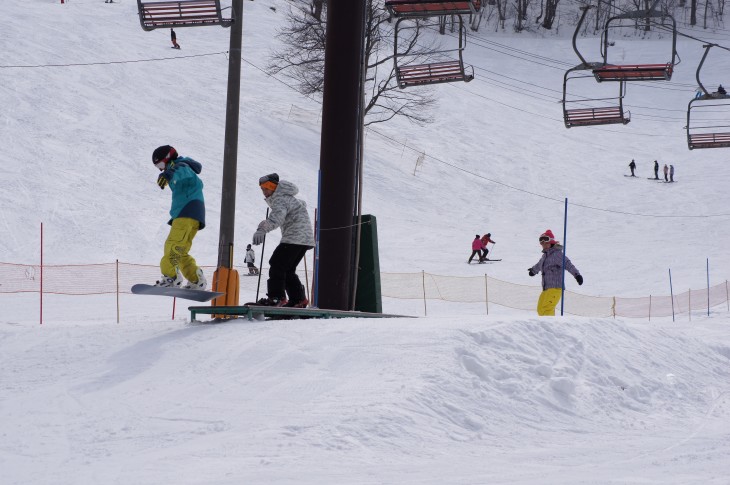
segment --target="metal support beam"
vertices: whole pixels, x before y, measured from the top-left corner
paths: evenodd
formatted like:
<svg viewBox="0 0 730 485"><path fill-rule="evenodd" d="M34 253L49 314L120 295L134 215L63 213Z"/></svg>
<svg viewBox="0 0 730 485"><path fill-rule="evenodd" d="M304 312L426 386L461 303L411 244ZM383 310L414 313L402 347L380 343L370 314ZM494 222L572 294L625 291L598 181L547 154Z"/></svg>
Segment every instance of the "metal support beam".
<svg viewBox="0 0 730 485"><path fill-rule="evenodd" d="M360 102L363 56L364 24L366 0L353 0L348 2L342 1L328 2L324 76L322 128L320 162L321 176L318 284L318 305L322 308L342 310L350 310L353 256L353 223L355 211L357 172L358 131L361 120Z"/></svg>
<svg viewBox="0 0 730 485"><path fill-rule="evenodd" d="M242 16L243 0L232 0L232 14L233 22L230 39L225 134L222 179L221 210L218 257L218 268L232 268L233 263L232 259L234 235L236 196L237 158L239 123L242 31Z"/></svg>

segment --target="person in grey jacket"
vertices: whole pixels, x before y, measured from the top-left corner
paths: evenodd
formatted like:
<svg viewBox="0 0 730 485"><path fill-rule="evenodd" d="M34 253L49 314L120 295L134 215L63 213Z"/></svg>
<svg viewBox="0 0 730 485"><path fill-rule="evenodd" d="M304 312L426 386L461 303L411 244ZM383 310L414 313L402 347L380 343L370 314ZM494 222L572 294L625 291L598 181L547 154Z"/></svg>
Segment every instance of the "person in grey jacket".
<svg viewBox="0 0 730 485"><path fill-rule="evenodd" d="M537 308L538 315L543 316L554 316L556 306L561 296L563 277L563 253L562 249L551 230L547 229L539 238L539 242L542 248L543 253L541 259L532 267L528 269L528 275L534 276L542 271L542 286L543 290L539 298ZM583 285L583 278L579 271L566 256L565 258L565 270L574 276L579 285Z"/></svg>
<svg viewBox="0 0 730 485"><path fill-rule="evenodd" d="M261 299L255 304L269 306L283 306L303 308L309 304L304 289L296 272L297 267L309 249L313 248L315 244L312 226L305 202L295 197L298 193L298 188L293 183L279 179L279 174L273 173L259 178L259 185L270 209L269 217L261 222L253 236L253 245L263 244L266 233L281 227L282 235L280 243L274 251L269 261L269 278L267 282L267 298Z"/></svg>

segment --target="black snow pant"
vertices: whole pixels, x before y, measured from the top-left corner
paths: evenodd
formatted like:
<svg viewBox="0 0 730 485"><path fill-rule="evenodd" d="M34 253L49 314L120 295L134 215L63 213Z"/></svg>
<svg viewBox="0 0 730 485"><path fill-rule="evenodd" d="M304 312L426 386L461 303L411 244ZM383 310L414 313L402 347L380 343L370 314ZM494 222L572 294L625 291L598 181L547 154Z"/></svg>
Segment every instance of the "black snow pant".
<svg viewBox="0 0 730 485"><path fill-rule="evenodd" d="M300 302L306 298L304 288L296 272L298 265L304 257L307 250L312 248L308 246L284 243L280 243L274 251L269 261L269 278L267 282L267 294L269 298L277 298L281 299L288 295L288 300L294 302Z"/></svg>
<svg viewBox="0 0 730 485"><path fill-rule="evenodd" d="M472 263L471 262L475 256L475 255L478 256L479 260L483 259L482 258L482 255L480 250L473 250L471 255L468 260L468 263Z"/></svg>

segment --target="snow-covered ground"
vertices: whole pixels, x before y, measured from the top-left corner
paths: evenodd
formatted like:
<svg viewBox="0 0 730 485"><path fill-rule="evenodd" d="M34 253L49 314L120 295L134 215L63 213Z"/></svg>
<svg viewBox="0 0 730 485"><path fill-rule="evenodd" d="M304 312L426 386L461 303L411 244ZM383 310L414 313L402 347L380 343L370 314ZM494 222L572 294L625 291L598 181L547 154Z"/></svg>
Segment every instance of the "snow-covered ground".
<svg viewBox="0 0 730 485"><path fill-rule="evenodd" d="M114 295L44 297L44 325L38 325L38 295L0 292L0 465L3 484L303 483L534 484L727 484L730 473L730 316L723 305L689 318L640 320L537 317L518 310L430 301L426 318L421 301L385 299L384 310L420 318L194 324L180 302L171 320L171 300L121 295L121 321L117 325ZM519 284L536 285L525 269L539 259L538 235L549 227L562 239L564 198L569 198L567 253L586 278L582 288L569 280L569 289L583 294L634 297L669 294L668 268L679 291L705 287L708 258L712 286L730 276L727 149L688 151L683 128L702 43L680 37L680 63L671 83L631 85L625 102L633 117L629 126L564 129L559 102L563 72L577 63L566 28L558 35L496 33L484 28L470 37L465 60L476 68L473 83L434 86L439 101L434 123L421 128L398 120L368 131L364 180L364 211L377 216L381 267L383 272L427 272L457 276L484 275L484 266L465 264L473 234L493 233L500 263L489 265L489 276ZM38 264L39 226L43 222L45 264L157 263L167 230L168 191L159 191L149 154L156 146L168 143L203 163L209 227L196 237L193 253L201 264L214 265L217 258L228 34L223 28L177 29L181 51L170 50L169 31L143 32L133 2L31 0L0 3L3 33L0 37L0 165L0 263ZM237 260L266 209L255 181L272 170L297 184L312 209L316 205L320 105L290 89L291 79L269 77L262 71L288 4L280 0L244 2L244 51L236 224ZM666 39L621 39L612 48L620 60L637 54L666 56ZM710 88L730 79L727 56L717 52L703 79ZM676 185L649 181L653 159L676 166ZM703 40L730 44L728 31L694 31ZM580 40L587 56L597 57L598 38ZM637 179L625 178L631 158L638 162Z"/></svg>

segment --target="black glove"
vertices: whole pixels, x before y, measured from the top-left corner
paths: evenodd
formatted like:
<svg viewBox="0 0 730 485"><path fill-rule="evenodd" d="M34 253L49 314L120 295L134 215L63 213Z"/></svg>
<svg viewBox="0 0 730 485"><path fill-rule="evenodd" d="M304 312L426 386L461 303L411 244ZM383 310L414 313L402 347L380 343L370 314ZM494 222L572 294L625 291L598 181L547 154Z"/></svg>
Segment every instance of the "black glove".
<svg viewBox="0 0 730 485"><path fill-rule="evenodd" d="M583 279L582 275L578 274L575 277L576 280L579 285L582 285L583 283Z"/></svg>
<svg viewBox="0 0 730 485"><path fill-rule="evenodd" d="M534 272L532 268L528 268L528 272L529 276L533 277L534 276L537 274Z"/></svg>
<svg viewBox="0 0 730 485"><path fill-rule="evenodd" d="M168 181L169 181L167 177L165 177L165 173L163 171L158 177L157 181L157 185L162 189L163 189L168 185Z"/></svg>

